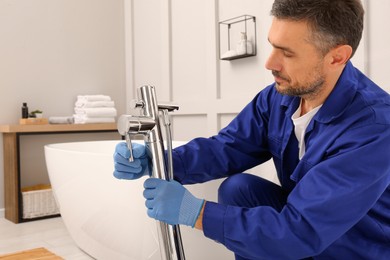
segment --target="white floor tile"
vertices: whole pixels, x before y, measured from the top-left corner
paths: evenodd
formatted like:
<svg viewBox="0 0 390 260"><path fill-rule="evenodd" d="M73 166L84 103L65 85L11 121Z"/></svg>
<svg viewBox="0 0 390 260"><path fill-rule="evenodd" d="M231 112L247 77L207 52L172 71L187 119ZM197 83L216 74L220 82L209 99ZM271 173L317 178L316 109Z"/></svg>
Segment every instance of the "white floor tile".
<svg viewBox="0 0 390 260"><path fill-rule="evenodd" d="M70 236L61 218L57 217L48 219L17 224L12 223L4 218L0 218L0 254L5 254L23 250L27 250L39 247L43 247L67 260L92 260L93 258L89 256L80 249L77 246Z"/></svg>

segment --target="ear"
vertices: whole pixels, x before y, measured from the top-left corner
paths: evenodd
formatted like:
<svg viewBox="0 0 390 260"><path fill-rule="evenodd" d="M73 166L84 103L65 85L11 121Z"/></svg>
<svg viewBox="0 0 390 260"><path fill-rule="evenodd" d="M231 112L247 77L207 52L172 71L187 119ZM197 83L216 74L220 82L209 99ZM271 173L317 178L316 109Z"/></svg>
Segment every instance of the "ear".
<svg viewBox="0 0 390 260"><path fill-rule="evenodd" d="M352 55L352 47L348 45L340 45L331 50L330 55L331 53L331 65L344 65L348 62Z"/></svg>

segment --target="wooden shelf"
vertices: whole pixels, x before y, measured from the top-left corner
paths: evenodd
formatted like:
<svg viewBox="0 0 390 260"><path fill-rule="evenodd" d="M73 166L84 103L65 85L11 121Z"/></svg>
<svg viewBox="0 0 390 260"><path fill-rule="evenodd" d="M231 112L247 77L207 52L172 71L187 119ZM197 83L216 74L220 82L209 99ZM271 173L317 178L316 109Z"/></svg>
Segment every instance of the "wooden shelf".
<svg viewBox="0 0 390 260"><path fill-rule="evenodd" d="M34 125L23 125L19 124L11 125L0 125L0 132L5 133L29 133L40 132L44 133L53 132L64 132L93 131L116 130L117 128L116 123L100 123L96 124L56 124Z"/></svg>

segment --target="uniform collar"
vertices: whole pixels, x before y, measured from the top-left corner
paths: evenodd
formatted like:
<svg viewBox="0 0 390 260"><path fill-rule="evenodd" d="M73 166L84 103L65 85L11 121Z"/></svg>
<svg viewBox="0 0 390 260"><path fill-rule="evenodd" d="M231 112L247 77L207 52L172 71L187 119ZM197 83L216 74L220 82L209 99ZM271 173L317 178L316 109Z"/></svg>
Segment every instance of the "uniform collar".
<svg viewBox="0 0 390 260"><path fill-rule="evenodd" d="M328 123L340 116L352 101L354 97L357 90L357 79L356 70L350 61L346 65L343 71L334 88L326 100L321 108L314 117L313 119L321 123ZM287 107L286 113L291 115L295 112L298 107L300 103L300 98L284 95L281 101L281 106Z"/></svg>
<svg viewBox="0 0 390 260"><path fill-rule="evenodd" d="M328 97L325 101L322 107L313 119L321 123L329 123L334 120L338 118L346 110L348 106L352 101L357 91L357 87L358 83L357 80L356 69L349 60L343 71L334 88Z"/></svg>
<svg viewBox="0 0 390 260"><path fill-rule="evenodd" d="M300 98L295 96L293 96L283 95L281 102L281 107L282 105L285 109L287 117L291 117L298 108L300 104Z"/></svg>

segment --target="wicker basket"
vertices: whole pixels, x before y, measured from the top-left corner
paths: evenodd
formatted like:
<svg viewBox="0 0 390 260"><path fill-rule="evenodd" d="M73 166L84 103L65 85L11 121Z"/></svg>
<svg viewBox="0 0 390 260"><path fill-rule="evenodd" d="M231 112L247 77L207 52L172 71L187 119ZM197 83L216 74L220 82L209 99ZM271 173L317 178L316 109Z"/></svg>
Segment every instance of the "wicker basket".
<svg viewBox="0 0 390 260"><path fill-rule="evenodd" d="M57 205L50 185L37 185L30 187L22 188L23 206L23 218L27 219L48 216L55 215L59 214L59 209Z"/></svg>

